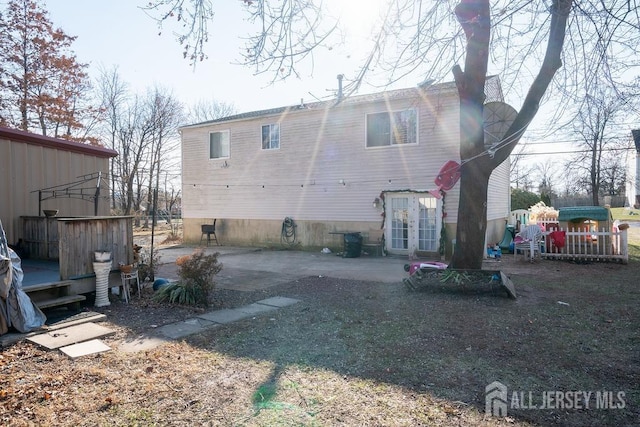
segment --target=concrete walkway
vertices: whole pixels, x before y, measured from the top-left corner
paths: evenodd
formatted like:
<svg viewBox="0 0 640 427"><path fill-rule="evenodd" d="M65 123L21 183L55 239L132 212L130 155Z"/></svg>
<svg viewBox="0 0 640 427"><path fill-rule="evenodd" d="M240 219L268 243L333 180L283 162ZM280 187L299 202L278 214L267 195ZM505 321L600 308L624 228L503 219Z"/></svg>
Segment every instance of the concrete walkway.
<svg viewBox="0 0 640 427"><path fill-rule="evenodd" d="M156 334L147 336L140 336L134 339L125 341L118 346L120 351L127 352L134 352L151 349L171 339L179 339L194 334L200 333L219 326L250 317L253 317L266 314L280 308L285 307L298 303L301 300L290 298L277 296L258 301L255 303L232 309L223 309L201 314L193 318L182 321L164 325L158 329Z"/></svg>
<svg viewBox="0 0 640 427"><path fill-rule="evenodd" d="M167 338L176 339L224 324L229 323L246 318L264 314L290 305L296 304L300 300L284 297L271 297L246 306L230 309L215 310L184 321L166 325L159 329L159 333Z"/></svg>
<svg viewBox="0 0 640 427"><path fill-rule="evenodd" d="M399 283L406 274L403 267L407 262L406 258L386 257L373 257L343 258L334 254L328 254L286 250L266 250L251 248L220 246L213 246L202 248L184 246L165 247L159 250L159 264L156 276L173 280L178 279L176 260L180 256L192 254L196 249L202 249L207 253L219 252L219 260L223 265L223 269L216 277L216 287L240 291L250 291L259 290L311 276L317 276L391 283ZM211 311L186 320L161 326L152 335L139 337L125 341L119 345L119 351L132 352L146 350L155 347L168 340L178 339L245 318L268 314L272 311L300 302L296 299L278 296L269 298L238 308Z"/></svg>

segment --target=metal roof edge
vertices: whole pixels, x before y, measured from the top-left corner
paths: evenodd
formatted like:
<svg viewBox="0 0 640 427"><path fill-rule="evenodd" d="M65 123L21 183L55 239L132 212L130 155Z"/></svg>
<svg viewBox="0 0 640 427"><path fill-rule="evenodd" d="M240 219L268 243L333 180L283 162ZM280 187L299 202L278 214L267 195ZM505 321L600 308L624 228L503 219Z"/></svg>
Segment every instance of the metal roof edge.
<svg viewBox="0 0 640 427"><path fill-rule="evenodd" d="M93 155L97 157L107 158L116 157L119 153L114 150L102 147L71 141L40 135L34 133L3 127L0 126L0 139L4 139L21 142L33 145L38 145L43 147L68 151L84 154Z"/></svg>
<svg viewBox="0 0 640 427"><path fill-rule="evenodd" d="M452 92L458 92L454 82L446 82L438 84L424 87L418 86L368 94L356 95L346 97L341 100L336 99L274 108L270 109L252 111L203 122L182 126L178 130L187 129L193 129L217 124L279 115L285 112L307 111L321 108L334 107L342 105L357 104L375 102L390 98L399 99L419 96L421 92L425 93Z"/></svg>

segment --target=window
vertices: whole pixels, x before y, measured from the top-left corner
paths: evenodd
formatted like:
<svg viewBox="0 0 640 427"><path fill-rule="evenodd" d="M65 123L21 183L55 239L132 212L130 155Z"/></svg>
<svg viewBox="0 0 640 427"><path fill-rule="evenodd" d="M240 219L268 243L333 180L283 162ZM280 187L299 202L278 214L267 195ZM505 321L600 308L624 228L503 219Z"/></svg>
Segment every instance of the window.
<svg viewBox="0 0 640 427"><path fill-rule="evenodd" d="M411 109L394 112L388 112L368 114L366 120L366 132L367 130L366 143L366 147L377 147L404 144L417 144L417 117L416 110Z"/></svg>
<svg viewBox="0 0 640 427"><path fill-rule="evenodd" d="M211 132L209 135L209 159L226 158L230 158L230 144L229 131L220 131L218 132Z"/></svg>
<svg viewBox="0 0 640 427"><path fill-rule="evenodd" d="M279 124L271 124L267 125L262 125L262 149L279 149L280 141L280 131Z"/></svg>

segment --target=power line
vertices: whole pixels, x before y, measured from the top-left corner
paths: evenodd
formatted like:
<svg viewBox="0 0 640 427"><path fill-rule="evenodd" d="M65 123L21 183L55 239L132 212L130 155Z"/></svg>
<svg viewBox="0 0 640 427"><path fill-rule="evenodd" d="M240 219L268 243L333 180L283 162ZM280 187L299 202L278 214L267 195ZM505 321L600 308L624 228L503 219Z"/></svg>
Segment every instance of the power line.
<svg viewBox="0 0 640 427"><path fill-rule="evenodd" d="M565 140L543 141L525 142L521 142L521 146L541 145L554 144L580 144L585 142L584 140L580 140L576 139L577 140ZM606 138L601 141L619 141L624 138L611 137L613 138Z"/></svg>
<svg viewBox="0 0 640 427"><path fill-rule="evenodd" d="M586 149L584 150L565 151L547 152L525 153L510 154L513 156L528 156L541 155L564 154L573 154L586 153L590 153L593 151ZM604 152L623 151L627 151L634 150L633 148L610 148L597 151Z"/></svg>

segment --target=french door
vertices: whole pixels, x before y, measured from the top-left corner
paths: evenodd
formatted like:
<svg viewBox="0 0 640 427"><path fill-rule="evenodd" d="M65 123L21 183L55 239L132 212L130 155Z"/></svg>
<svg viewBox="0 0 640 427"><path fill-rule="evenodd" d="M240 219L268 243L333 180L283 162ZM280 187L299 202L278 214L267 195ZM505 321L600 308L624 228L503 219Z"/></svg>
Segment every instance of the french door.
<svg viewBox="0 0 640 427"><path fill-rule="evenodd" d="M385 238L387 251L392 254L409 255L418 252L438 252L441 223L441 203L434 197L426 193L386 193L385 198Z"/></svg>

